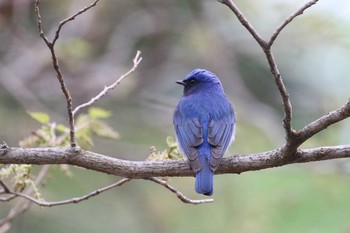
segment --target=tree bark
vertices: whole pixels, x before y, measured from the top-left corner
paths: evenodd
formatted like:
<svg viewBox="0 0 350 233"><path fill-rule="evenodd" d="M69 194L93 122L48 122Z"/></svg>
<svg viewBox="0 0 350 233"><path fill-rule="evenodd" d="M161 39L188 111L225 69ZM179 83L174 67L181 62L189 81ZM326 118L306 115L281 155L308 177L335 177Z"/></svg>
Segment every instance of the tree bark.
<svg viewBox="0 0 350 233"><path fill-rule="evenodd" d="M39 165L50 164L68 164L96 171L123 177L138 179L156 177L189 176L193 176L194 172L190 168L188 161L182 160L148 161L134 161L124 160L92 152L78 149L62 148L7 148L9 149L0 151L0 164L35 164ZM308 149L299 149L291 156L285 156L280 148L270 151L255 154L239 155L235 155L224 158L220 166L215 174L243 173L241 172L253 171L282 166L295 163L302 163L350 157L350 145L337 146L323 147Z"/></svg>

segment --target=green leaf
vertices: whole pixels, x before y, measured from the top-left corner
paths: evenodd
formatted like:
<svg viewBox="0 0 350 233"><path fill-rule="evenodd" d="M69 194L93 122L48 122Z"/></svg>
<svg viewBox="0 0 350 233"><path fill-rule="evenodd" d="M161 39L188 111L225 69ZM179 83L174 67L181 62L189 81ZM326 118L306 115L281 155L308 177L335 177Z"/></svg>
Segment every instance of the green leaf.
<svg viewBox="0 0 350 233"><path fill-rule="evenodd" d="M172 148L173 147L177 147L177 144L174 138L170 136L169 135L166 139L166 142L169 148L170 146Z"/></svg>
<svg viewBox="0 0 350 233"><path fill-rule="evenodd" d="M49 123L50 119L48 114L43 112L27 112L31 117L39 122L39 123L44 124L45 124Z"/></svg>
<svg viewBox="0 0 350 233"><path fill-rule="evenodd" d="M77 140L78 140L78 144L84 149L92 148L90 147L94 146L94 144L92 139L89 135L85 134L80 134L82 135L78 135Z"/></svg>
<svg viewBox="0 0 350 233"><path fill-rule="evenodd" d="M120 136L118 132L113 129L105 123L100 121L95 121L91 123L90 128L93 133L97 136L116 140L120 138Z"/></svg>
<svg viewBox="0 0 350 233"><path fill-rule="evenodd" d="M58 124L56 127L57 131L64 132L65 132L69 131L69 128L62 124Z"/></svg>
<svg viewBox="0 0 350 233"><path fill-rule="evenodd" d="M111 113L108 111L104 109L96 107L91 107L90 109L89 107L88 113L90 117L94 119L107 118L111 116Z"/></svg>

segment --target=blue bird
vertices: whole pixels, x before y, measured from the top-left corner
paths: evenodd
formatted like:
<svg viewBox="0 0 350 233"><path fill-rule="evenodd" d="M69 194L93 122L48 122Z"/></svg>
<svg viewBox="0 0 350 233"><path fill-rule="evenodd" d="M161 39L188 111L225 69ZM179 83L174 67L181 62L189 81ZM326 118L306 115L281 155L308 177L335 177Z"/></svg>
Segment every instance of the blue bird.
<svg viewBox="0 0 350 233"><path fill-rule="evenodd" d="M196 69L187 75L185 80L175 82L184 86L184 93L177 106L174 115L173 122L180 151L188 158L191 168L196 174L195 189L197 193L208 195L213 195L213 176L220 163L225 152L234 140L235 126L235 118L234 111L224 92L223 88L219 79L212 73L204 69Z"/></svg>

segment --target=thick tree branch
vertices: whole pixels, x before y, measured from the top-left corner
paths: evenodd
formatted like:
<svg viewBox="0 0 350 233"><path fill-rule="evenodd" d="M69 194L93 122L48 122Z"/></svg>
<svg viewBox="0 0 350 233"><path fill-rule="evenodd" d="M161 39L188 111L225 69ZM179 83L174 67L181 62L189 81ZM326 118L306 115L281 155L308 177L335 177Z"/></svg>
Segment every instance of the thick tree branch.
<svg viewBox="0 0 350 233"><path fill-rule="evenodd" d="M187 161L172 160L160 161L133 161L123 160L95 153L89 151L59 148L12 148L4 155L0 156L0 164L36 164L40 165L47 164L69 164L104 173L111 174L127 178L140 179L155 177L176 176L193 176L194 174ZM350 145L338 146L324 147L309 149L300 149L290 157L286 158L284 152L281 148L270 151L255 154L241 155L236 155L224 158L216 174L239 173L277 167L295 163L302 163L350 157Z"/></svg>
<svg viewBox="0 0 350 233"><path fill-rule="evenodd" d="M0 201L9 201L17 197L24 198L12 208L8 216L0 221L0 231L8 229L13 219L27 210L31 203L47 207L81 202L108 190L121 185L133 179L146 179L161 185L173 193L184 203L197 204L212 202L214 199L194 200L190 199L163 180L155 177L178 176L193 176L194 174L187 161L172 160L160 161L127 161L96 153L82 150L76 147L74 120L75 114L83 108L90 106L117 86L122 80L136 69L142 59L139 50L134 59L134 66L110 86L106 86L100 93L89 101L78 106L73 110L72 98L65 82L54 47L59 37L63 26L96 5L99 0L95 1L59 23L51 42L44 33L39 8L40 0L35 0L35 9L39 34L49 49L52 57L52 64L66 100L70 130L71 148L10 148L4 143L0 145L0 164L32 164L45 165L37 178L40 184L48 169L48 164L69 164L108 174L125 177L116 183L94 191L83 196L61 201L49 202L38 200L32 197L33 188L28 188L23 192L15 192L8 187L4 181L0 180ZM281 96L284 111L283 126L286 132L286 143L283 147L270 151L255 154L243 155L236 155L224 158L216 174L222 174L239 173L277 167L295 163L302 163L350 157L350 145L323 147L308 149L297 149L300 145L314 135L331 125L350 117L350 100L342 107L314 121L299 131L292 130L292 107L288 93L271 50L272 46L279 35L286 26L307 9L318 2L318 0L311 0L291 15L277 28L268 40L263 39L235 4L233 0L217 0L230 8L240 22L248 31L260 46L265 54L269 67Z"/></svg>

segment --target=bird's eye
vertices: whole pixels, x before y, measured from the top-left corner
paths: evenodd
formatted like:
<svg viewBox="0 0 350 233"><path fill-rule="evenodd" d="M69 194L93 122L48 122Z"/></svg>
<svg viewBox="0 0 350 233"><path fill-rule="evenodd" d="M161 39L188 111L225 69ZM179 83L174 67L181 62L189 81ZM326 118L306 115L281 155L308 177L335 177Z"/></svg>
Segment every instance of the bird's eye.
<svg viewBox="0 0 350 233"><path fill-rule="evenodd" d="M191 79L189 83L191 85L193 85L197 82L193 79Z"/></svg>

